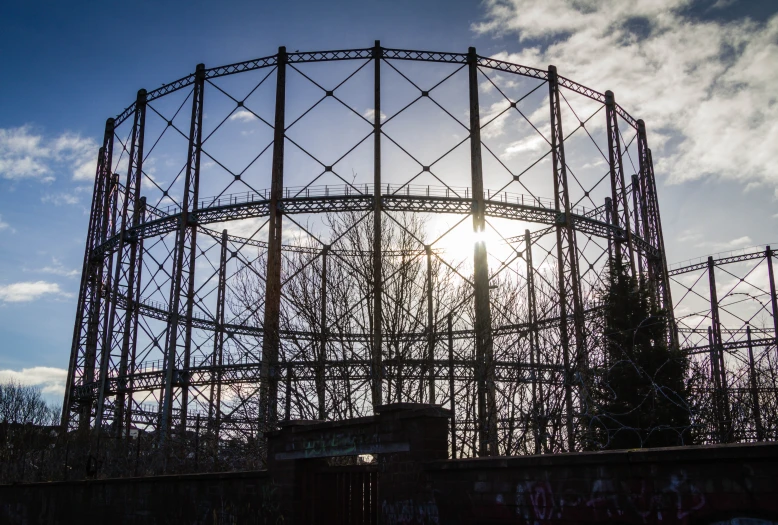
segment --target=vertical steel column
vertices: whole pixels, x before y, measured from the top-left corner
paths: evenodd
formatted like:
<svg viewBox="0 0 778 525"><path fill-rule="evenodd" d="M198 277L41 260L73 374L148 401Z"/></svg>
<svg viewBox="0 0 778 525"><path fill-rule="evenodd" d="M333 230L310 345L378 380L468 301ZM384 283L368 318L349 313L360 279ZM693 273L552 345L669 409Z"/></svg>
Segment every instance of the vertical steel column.
<svg viewBox="0 0 778 525"><path fill-rule="evenodd" d="M139 236L135 241L137 251L135 255L137 258L136 266L137 272L135 279L135 291L131 322L132 332L132 337L129 343L129 363L124 362L123 373L120 369L120 377L127 376L128 370L128 366L130 371L134 370L137 352L138 324L140 297L142 286L142 261L144 249L143 246L143 237ZM132 394L134 390L134 381L125 381L120 385L123 390L123 400L126 399L126 404L117 402L117 404L120 408L124 407L124 427L125 439L129 439L132 425L132 405L133 403ZM139 201L139 208L137 211L139 219L139 224L145 222L145 215L147 207L146 197L141 197ZM118 421L122 419L117 417Z"/></svg>
<svg viewBox="0 0 778 525"><path fill-rule="evenodd" d="M113 326L114 316L114 309L122 294L117 285L118 280L114 278L113 271L114 258L118 265L121 261L119 252L109 253L104 263L102 290L101 294L104 300L99 311L98 330L99 334L89 363L99 363L98 370L98 381L94 383L96 394L95 417L103 411L100 403L105 401L101 386L102 371L107 368L107 362L103 359L110 359L111 350L115 346ZM128 198L126 191L122 194L120 191L119 174L115 173L110 176L110 182L105 195L105 211L101 235L103 242L109 237L114 238L117 234L117 221L123 225L126 221L126 216L120 216L118 209L120 197ZM95 428L102 427L102 420L99 425L95 423ZM94 375L94 367L89 371Z"/></svg>
<svg viewBox="0 0 778 525"><path fill-rule="evenodd" d="M608 246L608 267L612 276L613 272L612 262L614 257L613 248L613 236L609 228L607 236ZM610 197L606 197L604 206L605 208L605 222L610 225L612 217L612 200Z"/></svg>
<svg viewBox="0 0 778 525"><path fill-rule="evenodd" d="M131 230L140 224L141 219L140 192L142 176L143 152L146 106L146 90L141 90L137 92L128 162L128 169L124 192L124 200L122 205L120 235L113 286L114 295L111 299L111 308L106 339L108 343L103 350L101 365L100 390L95 425L101 426L104 415L106 397L109 393L108 375L118 372L115 396L113 426L115 432L119 432L123 422L126 382L126 372L131 343L136 340L137 325L132 323L136 316L136 274L141 263L141 254L138 249L138 236ZM119 361L118 366L111 362L114 348L119 350Z"/></svg>
<svg viewBox="0 0 778 525"><path fill-rule="evenodd" d="M570 340L573 339L575 346L574 363L578 364L583 357L585 344L582 306L575 249L574 232L571 218L564 148L564 138L561 115L558 76L555 66L549 66L548 75L553 175L554 179L555 206L557 213L556 225L560 316L560 338L563 352L565 373L565 402L567 413L566 421L568 444L568 451L575 450L574 416L572 394L572 384L576 370L571 369L570 348ZM574 326L570 327L570 316Z"/></svg>
<svg viewBox="0 0 778 525"><path fill-rule="evenodd" d="M122 357L125 341L129 349L129 340L125 340L127 324L132 322L131 305L135 295L132 282L135 277L135 253L131 253L130 246L135 244L126 231L131 227L130 206L132 201L133 217L138 207L140 184L140 166L143 162L143 130L146 112L146 90L140 90L136 99L127 169L127 179L125 184L120 223L119 247L116 253L116 272L109 287L110 293L108 299L110 306L103 336L103 346L100 355L100 369L97 393L97 407L95 411L95 429L99 431L102 427L107 395L111 392L108 377L120 367L111 362L112 352L117 347ZM115 431L117 425L121 425L122 417L121 409L115 404L114 409L120 412L114 415L113 423Z"/></svg>
<svg viewBox="0 0 778 525"><path fill-rule="evenodd" d="M482 236L485 230L485 210L480 131L480 110L478 94L478 67L476 50L471 46L468 51L470 120L471 172L473 198L472 205L473 229L476 239L474 246L474 276L476 373L478 389L478 413L479 455L484 456L497 454L497 415L494 389L493 350L489 288L489 275L487 249Z"/></svg>
<svg viewBox="0 0 778 525"><path fill-rule="evenodd" d="M194 298L194 281L196 246L196 214L198 201L200 158L202 135L203 101L205 70L204 64L199 64L196 69L194 87L186 172L179 224L177 232L173 266L171 278L170 319L168 325L164 368L165 376L159 430L160 449L166 443L167 435L172 422L172 410L174 402L174 386L181 385L181 426L185 429L188 397L188 379L185 371L177 367L181 356L183 368L187 368L191 341L191 321ZM177 352L179 344L183 345L183 357Z"/></svg>
<svg viewBox="0 0 778 525"><path fill-rule="evenodd" d="M675 322L669 277L661 223L651 150L647 148L648 172L648 177L646 181L646 193L645 200L649 211L648 217L654 237L649 240L650 244L659 250L659 256L654 260L657 267L655 273L655 281L658 287L658 296L662 301L662 306L669 323L669 341L674 348L680 348L677 327Z"/></svg>
<svg viewBox="0 0 778 525"><path fill-rule="evenodd" d="M373 241L373 331L371 369L372 403L374 408L382 403L382 379L383 375L382 354L383 343L382 332L382 295L383 291L382 272L382 238L381 165L381 67L382 49L380 45L380 41L376 40L373 51L374 65L374 120L373 124L374 146L374 201L373 205L374 213L373 220L374 224Z"/></svg>
<svg viewBox="0 0 778 525"><path fill-rule="evenodd" d="M320 343L318 360L316 372L316 386L318 401L318 418L321 420L326 420L325 393L325 376L327 336L327 268L329 245L325 245L322 250L321 298Z"/></svg>
<svg viewBox="0 0 778 525"><path fill-rule="evenodd" d="M105 206L104 194L110 183L108 174L103 173L105 161L105 147L100 147L98 163L93 192L92 210L85 250L77 310L69 365L68 376L62 412L62 426L64 431L68 430L71 417L77 416L78 428L82 430L88 428L91 417L92 395L84 396L84 391L77 392L78 387L84 389L94 381L94 361L97 345L102 295L101 287L104 258L97 259L92 253L95 246L99 244L103 210Z"/></svg>
<svg viewBox="0 0 778 525"><path fill-rule="evenodd" d="M221 372L223 363L224 332L226 289L226 271L228 252L228 231L224 229L221 236L220 249L220 261L218 271L218 277L215 322L214 345L211 363L211 383L210 387L208 420L215 439L218 443L221 421L221 398L222 376Z"/></svg>
<svg viewBox="0 0 778 525"><path fill-rule="evenodd" d="M637 233L642 233L644 240L656 248L658 236L655 230L655 223L649 219L649 208L652 208L652 202L649 197L650 191L651 168L647 143L645 124L643 120L638 120L638 156L640 172L639 176L641 211L642 231ZM656 296L657 292L656 280L661 279L661 263L656 256L646 253L648 282L650 292L657 304L662 304L660 298Z"/></svg>
<svg viewBox="0 0 778 525"><path fill-rule="evenodd" d="M532 263L532 237L529 230L524 230L524 261L527 265L527 323L529 327L529 363L532 370L532 421L533 439L535 443L535 454L540 454L540 425L538 399L538 386L541 390L541 398L543 387L538 379L538 372L540 368L540 347L538 343L538 322L535 289L535 270ZM537 352L537 360L534 358Z"/></svg>
<svg viewBox="0 0 778 525"><path fill-rule="evenodd" d="M431 246L425 245L427 268L427 280L426 284L427 292L427 347L428 388L429 388L428 401L431 405L435 403L435 379L434 358L435 342L433 306L433 290L432 267L432 253Z"/></svg>
<svg viewBox="0 0 778 525"><path fill-rule="evenodd" d="M292 384L292 366L287 361L286 368L286 372L285 383L286 387L285 392L285 410L284 421L289 423L291 415L291 406Z"/></svg>
<svg viewBox="0 0 778 525"><path fill-rule="evenodd" d="M641 196L639 178L636 174L633 174L631 178L632 190L632 213L634 217L634 232L639 235L640 227ZM637 270L637 275L639 276L641 283L644 279L644 265L645 255L637 244L632 248L634 248Z"/></svg>
<svg viewBox="0 0 778 525"><path fill-rule="evenodd" d="M104 260L102 256L98 258L93 256L93 250L102 240L102 232L104 228L104 219L107 188L111 174L114 126L114 119L110 118L106 122L102 147L99 151L93 191L88 230L85 248L71 351L69 362L67 380L62 409L61 422L64 431L70 426L72 417L81 414L79 418L79 427L88 426L90 409L86 411L81 411L75 390L77 383L86 384L86 360L90 347L96 346L99 324L97 317L100 310L102 275Z"/></svg>
<svg viewBox="0 0 778 525"><path fill-rule="evenodd" d="M454 372L453 334L453 322L452 315L450 312L447 317L448 351L449 383L449 390L451 417L451 435L452 459L456 459L456 424Z"/></svg>
<svg viewBox="0 0 778 525"><path fill-rule="evenodd" d="M631 227L629 219L629 210L624 173L617 114L614 93L606 90L605 95L610 175L612 198L612 224L624 232L616 238L615 247L616 260L618 265L622 264L624 253L624 242L627 246L626 253L629 259L630 275L636 276Z"/></svg>
<svg viewBox="0 0 778 525"><path fill-rule="evenodd" d="M260 428L264 438L265 433L275 428L277 420L278 386L279 373L278 364L280 345L279 329L280 325L281 279L281 269L282 213L281 200L283 196L285 130L285 108L287 52L285 47L279 47L277 58L277 71L271 189L269 211L268 258L266 272L266 288L263 332L262 359L260 377Z"/></svg>
<svg viewBox="0 0 778 525"><path fill-rule="evenodd" d="M714 412L716 420L716 431L718 442L724 442L725 430L724 419L721 408L721 388L717 354L718 354L715 338L712 327L708 327L708 332L709 350L711 365L711 373L714 392L712 397Z"/></svg>
<svg viewBox="0 0 778 525"><path fill-rule="evenodd" d="M762 441L764 437L759 399L754 359L753 352L750 326L746 324L747 342L749 361L750 382L752 402L752 408L755 421L757 441Z"/></svg>
<svg viewBox="0 0 778 525"><path fill-rule="evenodd" d="M713 343L716 348L718 364L718 370L720 374L719 380L721 396L721 408L723 412L723 423L724 427L722 432L725 436L726 442L730 442L732 429L731 424L727 387L723 345L721 337L721 327L717 295L716 286L714 264L713 258L709 255L707 265L709 278L710 298Z"/></svg>
<svg viewBox="0 0 778 525"><path fill-rule="evenodd" d="M770 246L766 246L765 254L767 261L768 275L772 309L772 315L774 327L774 333L776 348L776 352L778 352L778 298L776 294L776 283L773 270L772 251Z"/></svg>
<svg viewBox="0 0 778 525"><path fill-rule="evenodd" d="M536 293L534 279L534 269L532 253L532 241L529 229L525 229L524 241L525 245L524 257L526 262L527 282L527 300L530 348L530 363L532 371L532 411L535 454L539 454L541 450L541 442L539 414L543 397L542 374L540 366L541 361L537 320Z"/></svg>

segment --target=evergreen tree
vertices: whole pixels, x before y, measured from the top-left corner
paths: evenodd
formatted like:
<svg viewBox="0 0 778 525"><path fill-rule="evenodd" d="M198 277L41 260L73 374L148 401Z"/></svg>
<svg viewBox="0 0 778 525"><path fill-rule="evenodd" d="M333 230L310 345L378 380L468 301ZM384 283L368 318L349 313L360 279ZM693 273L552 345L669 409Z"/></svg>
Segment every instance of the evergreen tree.
<svg viewBox="0 0 778 525"><path fill-rule="evenodd" d="M604 369L600 377L599 386L592 394L595 402L594 415L590 421L594 436L602 448L617 449L672 446L690 444L690 416L685 383L688 361L679 348L670 347L667 336L668 322L665 312L659 308L646 280L631 276L615 258L610 264L607 289L602 291L604 302Z"/></svg>

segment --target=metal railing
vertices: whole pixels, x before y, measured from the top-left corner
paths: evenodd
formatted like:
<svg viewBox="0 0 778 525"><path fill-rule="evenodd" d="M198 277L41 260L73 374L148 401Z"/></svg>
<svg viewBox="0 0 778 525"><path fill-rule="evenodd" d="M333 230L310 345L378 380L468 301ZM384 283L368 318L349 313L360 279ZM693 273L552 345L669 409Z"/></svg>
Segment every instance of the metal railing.
<svg viewBox="0 0 778 525"><path fill-rule="evenodd" d="M359 184L343 184L335 185L299 186L291 186L283 188L281 198L286 199L373 196L373 183ZM445 198L473 199L472 188L466 187L439 186L404 184L381 184L382 197L398 197L403 196ZM197 209L207 209L235 205L266 202L270 199L271 189L263 189L222 195L200 199L197 203ZM518 193L486 189L483 193L484 199L488 201L555 210L555 204L553 199ZM604 207L576 207L570 210L575 215L590 217L598 215ZM165 207L159 207L154 210L169 216L180 213L181 207L177 204L172 204Z"/></svg>

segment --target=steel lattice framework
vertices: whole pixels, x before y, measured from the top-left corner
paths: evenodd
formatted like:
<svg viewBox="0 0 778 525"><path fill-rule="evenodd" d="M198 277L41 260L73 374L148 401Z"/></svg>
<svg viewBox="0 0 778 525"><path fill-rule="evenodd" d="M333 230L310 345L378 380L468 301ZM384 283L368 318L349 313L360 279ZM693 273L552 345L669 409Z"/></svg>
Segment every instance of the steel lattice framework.
<svg viewBox="0 0 778 525"><path fill-rule="evenodd" d="M108 428L122 436L135 426L156 432L161 443L205 421L210 432L232 438L257 437L284 419L336 419L370 414L373 406L390 401L438 402L455 410L450 440L454 455L509 454L577 449L583 407L577 377L594 363L598 338L598 294L609 258L622 260L630 273L646 277L657 302L672 313L671 278L697 268L667 269L652 160L643 122L629 115L608 91L603 94L558 75L556 68L536 69L468 53L444 53L383 48L378 42L372 48L316 52L289 52L215 68L199 65L194 73L152 91L140 90L134 104L107 122L96 174L62 420L69 428ZM709 348L694 336L700 327L684 324L667 335L696 354ZM715 348L742 348L714 314ZM465 230L476 236L471 252L458 261L456 249ZM229 135L227 129L244 121L260 127ZM751 344L774 345L774 336L764 337ZM773 318L776 294L771 273ZM500 242L483 242L487 233Z"/></svg>
<svg viewBox="0 0 778 525"><path fill-rule="evenodd" d="M701 414L710 442L724 442L777 439L774 414L778 391L776 383L778 364L778 306L773 266L777 251L767 246L763 248L747 248L700 258L673 265L668 272L671 284L676 290L675 307L678 337L692 359L694 367L699 375L707 378L701 397L708 401Z"/></svg>

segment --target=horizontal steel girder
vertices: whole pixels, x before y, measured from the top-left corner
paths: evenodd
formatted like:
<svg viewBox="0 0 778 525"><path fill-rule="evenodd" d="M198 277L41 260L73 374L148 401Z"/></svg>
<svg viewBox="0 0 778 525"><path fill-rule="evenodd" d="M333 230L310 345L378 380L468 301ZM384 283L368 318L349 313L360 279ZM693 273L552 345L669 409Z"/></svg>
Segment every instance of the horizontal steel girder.
<svg viewBox="0 0 778 525"><path fill-rule="evenodd" d="M452 196L401 195L390 193L382 196L382 209L389 212L406 212L471 214L475 199ZM294 197L282 199L281 204L284 214L333 213L352 211L369 211L373 209L373 195L359 194L318 196L314 197ZM256 200L201 208L189 214L189 219L200 226L228 221L268 216L270 200L256 193ZM485 200L486 216L551 225L564 220L563 214L552 208L501 200L502 194L497 194L494 198ZM145 221L136 227L127 229L125 235L131 239L148 238L173 233L178 229L182 214L158 212L161 216ZM598 237L607 238L609 234L619 239L623 234L620 228L587 215L570 214L574 229L582 233ZM94 257L104 257L116 249L121 241L118 234L108 239L94 250ZM659 250L637 235L633 235L634 242L649 256L658 257Z"/></svg>

